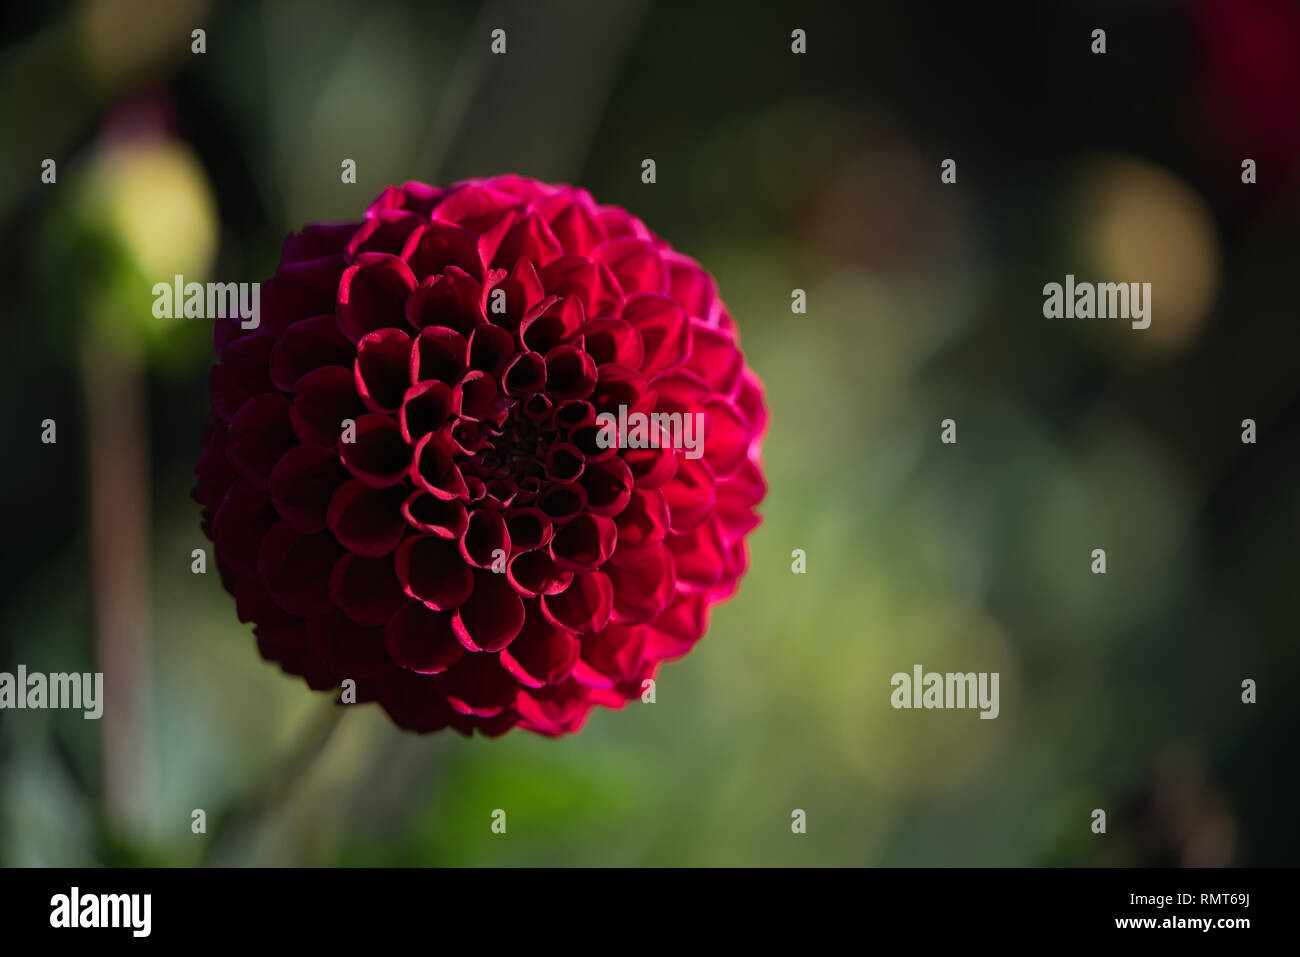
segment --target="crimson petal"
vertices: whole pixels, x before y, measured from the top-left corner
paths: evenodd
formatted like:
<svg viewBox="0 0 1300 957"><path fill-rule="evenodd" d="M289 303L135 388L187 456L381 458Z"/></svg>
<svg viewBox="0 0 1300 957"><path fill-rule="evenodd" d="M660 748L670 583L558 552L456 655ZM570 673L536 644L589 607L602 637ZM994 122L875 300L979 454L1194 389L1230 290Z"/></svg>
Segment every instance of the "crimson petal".
<svg viewBox="0 0 1300 957"><path fill-rule="evenodd" d="M585 511L572 521L557 529L549 545L550 554L559 568L577 572L594 570L606 562L614 550L617 540L617 529L614 520Z"/></svg>
<svg viewBox="0 0 1300 957"><path fill-rule="evenodd" d="M449 328L468 336L478 324L486 322L481 303L482 286L478 280L456 266L449 266L446 272L422 280L405 303L404 313L411 326L417 329L433 326Z"/></svg>
<svg viewBox="0 0 1300 957"><path fill-rule="evenodd" d="M564 592L554 595L542 595L541 606L546 619L558 627L579 633L602 629L608 621L612 610L612 587L608 577L601 571L576 573L569 586Z"/></svg>
<svg viewBox="0 0 1300 957"><path fill-rule="evenodd" d="M372 412L392 413L398 409L408 386L409 362L411 351L411 338L398 329L381 329L367 334L357 343L357 355L354 366L355 387L362 401Z"/></svg>
<svg viewBox="0 0 1300 957"><path fill-rule="evenodd" d="M373 487L380 488L396 485L412 466L411 449L403 439L397 424L388 416L376 414L365 414L355 421L355 441L347 441L347 434L340 435L338 442L339 455L345 467L359 480Z"/></svg>
<svg viewBox="0 0 1300 957"><path fill-rule="evenodd" d="M338 286L337 311L340 330L351 342L357 343L365 334L381 328L403 325L404 310L407 300L415 286L415 277L405 262L395 256L379 253L363 253L358 258L358 265L350 267L344 272Z"/></svg>
<svg viewBox="0 0 1300 957"><path fill-rule="evenodd" d="M473 233L455 224L442 221L434 221L410 234L401 252L401 258L407 262L417 280L444 273L448 268L454 266L476 279L481 278L482 271L477 249L477 240Z"/></svg>
<svg viewBox="0 0 1300 957"><path fill-rule="evenodd" d="M332 601L350 618L362 625L385 625L403 605L409 604L398 583L391 558L365 558L349 553L338 559L331 572L329 584Z"/></svg>
<svg viewBox="0 0 1300 957"><path fill-rule="evenodd" d="M403 490L399 485L379 490L353 478L339 486L330 500L327 513L327 524L339 542L349 551L364 557L373 558L389 554L397 545L405 531L401 509Z"/></svg>
<svg viewBox="0 0 1300 957"><path fill-rule="evenodd" d="M524 625L516 638L500 655L501 665L525 687L536 688L561 682L571 674L580 650L579 640L567 631L556 628L546 621L535 603L528 603Z"/></svg>
<svg viewBox="0 0 1300 957"><path fill-rule="evenodd" d="M245 478L259 488L267 487L271 473L281 457L293 446L295 438L290 419L290 402L278 393L265 393L245 403L231 420L227 438L227 455L232 466Z"/></svg>
<svg viewBox="0 0 1300 957"><path fill-rule="evenodd" d="M326 512L332 496L344 477L337 454L331 449L321 446L298 446L285 453L270 474L269 487L277 510L301 530L308 533L320 531L326 527Z"/></svg>
<svg viewBox="0 0 1300 957"><path fill-rule="evenodd" d="M394 563L398 580L406 594L436 611L452 611L469 597L474 587L473 573L462 561L455 543L434 536L422 535L404 539L395 553Z"/></svg>
<svg viewBox="0 0 1300 957"><path fill-rule="evenodd" d="M389 654L400 667L421 674L437 674L445 671L459 660L466 653L452 631L450 615L429 610L423 604L408 602L390 620L385 629L385 644Z"/></svg>
<svg viewBox="0 0 1300 957"><path fill-rule="evenodd" d="M303 616L327 611L331 604L329 581L331 569L342 552L328 531L306 535L285 519L272 526L262 541L257 560L258 575L277 604L291 614Z"/></svg>
<svg viewBox="0 0 1300 957"><path fill-rule="evenodd" d="M413 528L446 539L459 539L468 525L468 514L464 505L458 500L443 500L422 490L417 490L404 501L401 508L401 513Z"/></svg>
<svg viewBox="0 0 1300 957"><path fill-rule="evenodd" d="M519 691L519 685L508 672L503 669L496 655L486 654L468 654L446 672L433 679L445 696L450 706L460 713L477 717L492 717L500 714L512 705Z"/></svg>
<svg viewBox="0 0 1300 957"><path fill-rule="evenodd" d="M411 478L416 485L440 499L468 498L468 490L464 478L453 457L454 451L449 440L440 433L434 432L426 435L416 445L411 467Z"/></svg>
<svg viewBox="0 0 1300 957"><path fill-rule="evenodd" d="M293 391L296 382L309 372L327 365L349 366L353 360L354 346L340 333L335 315L328 314L298 321L289 326L275 343L269 354L269 378L276 388L286 392Z"/></svg>
<svg viewBox="0 0 1300 957"><path fill-rule="evenodd" d="M454 611L451 624L454 633L467 650L478 652L496 652L509 645L522 628L524 617L524 605L522 599L510 586L504 574L476 569L473 573L474 582L472 594Z"/></svg>

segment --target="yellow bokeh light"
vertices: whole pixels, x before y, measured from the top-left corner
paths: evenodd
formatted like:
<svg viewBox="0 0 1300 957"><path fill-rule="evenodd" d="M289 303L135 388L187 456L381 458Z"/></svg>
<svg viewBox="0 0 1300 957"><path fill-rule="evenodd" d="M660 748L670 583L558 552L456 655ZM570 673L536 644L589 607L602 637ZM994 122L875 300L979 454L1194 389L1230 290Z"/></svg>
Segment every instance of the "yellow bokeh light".
<svg viewBox="0 0 1300 957"><path fill-rule="evenodd" d="M92 175L95 201L100 204L107 223L145 275L169 280L176 272L198 280L210 268L217 244L217 213L214 197L202 166L189 148L173 140L150 139L113 145L97 157Z"/></svg>
<svg viewBox="0 0 1300 957"><path fill-rule="evenodd" d="M1208 317L1218 290L1221 266L1218 237L1209 207L1198 193L1173 173L1156 165L1126 157L1107 157L1089 161L1081 167L1072 197L1076 212L1072 219L1092 276L1079 277L1098 281L1151 282L1152 325L1133 338L1137 344L1161 352L1180 352L1197 339Z"/></svg>

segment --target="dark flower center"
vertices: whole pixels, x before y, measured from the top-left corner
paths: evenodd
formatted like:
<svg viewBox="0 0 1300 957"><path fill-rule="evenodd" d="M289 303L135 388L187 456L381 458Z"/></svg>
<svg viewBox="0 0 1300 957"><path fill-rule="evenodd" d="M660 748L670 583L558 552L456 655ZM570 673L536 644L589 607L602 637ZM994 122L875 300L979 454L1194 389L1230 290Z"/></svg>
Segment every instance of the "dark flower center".
<svg viewBox="0 0 1300 957"><path fill-rule="evenodd" d="M514 403L502 427L489 433L487 450L479 461L491 477L511 482L530 477L545 480L547 451L555 444L558 431L551 418L541 424L534 423L523 411L520 403Z"/></svg>

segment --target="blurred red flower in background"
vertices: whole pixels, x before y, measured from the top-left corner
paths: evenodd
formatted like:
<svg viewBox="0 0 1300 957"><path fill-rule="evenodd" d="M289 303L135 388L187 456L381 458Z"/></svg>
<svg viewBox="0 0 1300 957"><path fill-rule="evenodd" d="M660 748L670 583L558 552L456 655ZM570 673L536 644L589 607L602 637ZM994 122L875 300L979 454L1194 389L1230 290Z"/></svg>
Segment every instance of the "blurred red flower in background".
<svg viewBox="0 0 1300 957"><path fill-rule="evenodd" d="M1197 67L1199 99L1198 124L1209 127L1213 142L1235 165L1245 158L1254 158L1261 168L1258 179L1260 196L1271 195L1288 184L1300 165L1300 125L1297 121L1300 98L1300 5L1291 0L1203 0L1192 11L1199 38ZM1255 193L1237 194L1253 198Z"/></svg>

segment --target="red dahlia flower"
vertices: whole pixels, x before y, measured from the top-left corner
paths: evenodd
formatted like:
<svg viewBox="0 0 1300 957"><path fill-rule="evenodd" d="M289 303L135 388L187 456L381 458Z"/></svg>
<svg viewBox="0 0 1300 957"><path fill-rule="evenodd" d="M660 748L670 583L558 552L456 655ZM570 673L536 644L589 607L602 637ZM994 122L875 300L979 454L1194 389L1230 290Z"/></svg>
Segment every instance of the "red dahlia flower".
<svg viewBox="0 0 1300 957"><path fill-rule="evenodd" d="M597 205L587 191L508 176L436 188L414 182L384 190L359 223L312 225L286 239L279 270L263 285L259 327L246 330L234 319L216 322L217 363L210 375L213 408L194 490L220 573L243 621L252 621L262 655L321 690L355 680L357 700L377 700L403 728L500 734L516 724L550 736L577 731L594 704L620 708L664 660L683 655L704 634L710 606L730 596L748 563L744 537L760 521L753 510L765 492L758 451L766 417L760 382L742 360L735 327L708 274L620 207ZM704 449L605 447L597 415L627 412L703 413Z"/></svg>

